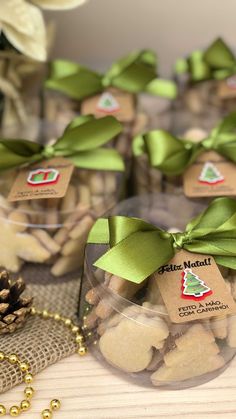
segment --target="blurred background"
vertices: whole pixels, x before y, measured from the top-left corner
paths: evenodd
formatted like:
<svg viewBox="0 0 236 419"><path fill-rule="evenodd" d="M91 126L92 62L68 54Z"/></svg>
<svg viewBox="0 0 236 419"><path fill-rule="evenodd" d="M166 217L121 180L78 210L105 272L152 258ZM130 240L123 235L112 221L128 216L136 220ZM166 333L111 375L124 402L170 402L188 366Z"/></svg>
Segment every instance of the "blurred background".
<svg viewBox="0 0 236 419"><path fill-rule="evenodd" d="M215 37L222 35L229 45L234 47L236 35L236 0L103 0L90 0L87 4L74 10L61 13L57 12L47 14L48 19L53 18L58 25L57 34L52 56L77 60L81 63L86 64L97 69L105 69L114 60L133 49L145 47L153 48L158 54L160 65L160 73L167 75L171 73L171 69L176 58L196 48L207 46Z"/></svg>

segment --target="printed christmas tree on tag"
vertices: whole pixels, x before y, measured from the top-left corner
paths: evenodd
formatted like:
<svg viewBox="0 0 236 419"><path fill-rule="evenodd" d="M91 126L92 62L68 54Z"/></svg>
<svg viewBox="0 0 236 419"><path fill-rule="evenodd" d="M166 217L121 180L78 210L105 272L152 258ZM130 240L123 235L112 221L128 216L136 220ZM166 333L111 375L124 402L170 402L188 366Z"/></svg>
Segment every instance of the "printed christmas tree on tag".
<svg viewBox="0 0 236 419"><path fill-rule="evenodd" d="M160 267L154 275L158 287L167 309L168 314L172 322L177 323L181 323L220 316L225 316L236 312L236 305L230 292L229 291L217 265L213 257L208 255L188 252L182 249L176 253L172 259L166 264Z"/></svg>
<svg viewBox="0 0 236 419"><path fill-rule="evenodd" d="M194 274L191 269L185 269L182 273L183 286L182 291L182 298L201 300L205 298L207 296L211 295L212 293L211 289L205 285L204 281L199 278L198 275Z"/></svg>
<svg viewBox="0 0 236 419"><path fill-rule="evenodd" d="M199 182L211 185L216 185L216 184L224 182L224 177L213 163L209 162L206 162L203 167L201 173L199 177Z"/></svg>
<svg viewBox="0 0 236 419"><path fill-rule="evenodd" d="M108 92L106 92L101 95L97 104L97 109L100 111L107 113L111 113L116 112L120 110L120 108L119 104L112 94Z"/></svg>

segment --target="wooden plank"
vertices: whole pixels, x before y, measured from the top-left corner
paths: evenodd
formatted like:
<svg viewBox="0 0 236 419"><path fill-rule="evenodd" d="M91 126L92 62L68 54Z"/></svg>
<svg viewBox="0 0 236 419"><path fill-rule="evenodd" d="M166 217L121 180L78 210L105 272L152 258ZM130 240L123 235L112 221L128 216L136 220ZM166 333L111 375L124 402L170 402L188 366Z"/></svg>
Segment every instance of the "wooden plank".
<svg viewBox="0 0 236 419"><path fill-rule="evenodd" d="M220 376L206 384L190 389L178 391L168 391L141 387L130 383L113 374L90 355L82 358L75 355L50 367L35 377L34 385L36 392L32 408L24 417L28 419L39 419L41 410L48 407L52 398L59 398L62 402L61 411L55 413L54 418L63 419L126 419L130 418L187 419L226 419L236 418L236 358L231 364L229 368ZM8 406L22 399L23 384L1 396L1 401Z"/></svg>

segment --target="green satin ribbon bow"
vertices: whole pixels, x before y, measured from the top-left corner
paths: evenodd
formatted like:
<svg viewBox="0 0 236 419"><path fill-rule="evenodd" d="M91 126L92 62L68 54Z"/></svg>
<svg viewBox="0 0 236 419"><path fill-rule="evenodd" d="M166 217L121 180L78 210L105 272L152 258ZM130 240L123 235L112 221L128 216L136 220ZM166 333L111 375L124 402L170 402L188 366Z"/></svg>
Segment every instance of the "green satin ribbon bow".
<svg viewBox="0 0 236 419"><path fill-rule="evenodd" d="M111 170L124 171L124 165L123 160L116 150L108 148L100 147L105 144L122 131L122 126L113 116L107 116L96 120L93 116L81 116L74 119L70 125L65 130L62 136L52 145L48 145L44 146L28 140L15 139L0 139L0 170L4 170L19 167L23 165L28 165L43 160L55 157L64 157L69 159L76 167L97 170Z"/></svg>
<svg viewBox="0 0 236 419"><path fill-rule="evenodd" d="M51 63L51 72L50 76L45 83L46 87L52 89L59 91L76 100L80 100L104 91L107 87L114 87L132 93L146 92L154 95L161 96L172 99L176 97L177 93L176 84L171 81L157 78L156 66L157 62L155 53L150 50L143 50L131 53L125 57L112 64L109 70L104 74L100 74L76 63L64 60L56 60Z"/></svg>
<svg viewBox="0 0 236 419"><path fill-rule="evenodd" d="M158 169L166 175L180 175L196 160L199 155L206 151L213 150L224 157L236 163L236 112L229 115L220 122L218 126L211 131L208 137L197 143L188 140L177 138L165 131L161 130L154 130L142 135L135 136L133 143L133 152L136 157L147 152L149 159L150 165Z"/></svg>
<svg viewBox="0 0 236 419"><path fill-rule="evenodd" d="M162 266L169 262L178 250L183 249L190 252L204 254L213 256L217 264L236 270L236 200L229 198L218 198L211 202L208 208L188 223L184 232L170 233L159 228L140 219L121 216L112 216L107 219L99 219L95 224L89 236L88 243L104 244L105 243L110 245L110 249L99 258L93 265L97 267L135 283L140 283Z"/></svg>
<svg viewBox="0 0 236 419"><path fill-rule="evenodd" d="M177 74L185 73L189 73L191 82L196 82L211 79L221 80L236 74L236 59L234 55L230 49L224 41L220 38L218 38L204 51L196 50L198 51L193 51L187 59L178 59L175 66L175 70Z"/></svg>

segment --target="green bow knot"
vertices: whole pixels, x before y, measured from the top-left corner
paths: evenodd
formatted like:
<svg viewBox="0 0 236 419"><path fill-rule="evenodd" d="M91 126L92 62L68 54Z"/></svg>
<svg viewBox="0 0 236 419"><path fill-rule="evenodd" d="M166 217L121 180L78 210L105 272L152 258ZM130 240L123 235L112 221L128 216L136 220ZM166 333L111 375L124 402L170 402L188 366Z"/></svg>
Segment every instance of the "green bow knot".
<svg viewBox="0 0 236 419"><path fill-rule="evenodd" d="M221 38L217 38L205 51L198 50L193 52L185 59L181 59L177 60L175 67L175 71L177 74L188 73L190 77L190 82L196 82L213 79L217 80L221 80L236 74L236 59L230 48L227 45Z"/></svg>
<svg viewBox="0 0 236 419"><path fill-rule="evenodd" d="M107 87L114 87L125 91L134 94L142 92L147 92L154 95L161 96L172 99L176 97L177 93L176 84L171 81L158 78L156 69L157 61L155 53L150 50L141 50L132 53L112 64L110 68L104 75L91 70L78 64L69 61L61 60L52 61L50 75L45 84L47 88L53 89L59 91L76 100L81 100L93 95L103 92Z"/></svg>
<svg viewBox="0 0 236 419"><path fill-rule="evenodd" d="M108 76L104 76L101 80L102 85L104 88L104 89L110 86L111 84L111 80Z"/></svg>
<svg viewBox="0 0 236 419"><path fill-rule="evenodd" d="M64 157L69 159L75 167L96 170L101 170L124 171L124 164L122 158L116 150L102 147L122 131L122 125L112 116L96 119L92 116L81 116L74 119L61 136L53 145L48 145L44 146L28 140L0 139L0 170L17 168L23 165L28 165L36 162L54 157Z"/></svg>
<svg viewBox="0 0 236 419"><path fill-rule="evenodd" d="M88 243L103 244L109 244L109 249L94 264L94 266L135 283L140 283L164 265L170 261L178 250L183 249L190 252L204 254L213 256L217 264L236 270L236 200L229 198L217 198L201 213L187 224L185 232L170 233L159 228L140 219L121 216L112 216L107 219L100 219L96 222L89 235Z"/></svg>
<svg viewBox="0 0 236 419"><path fill-rule="evenodd" d="M53 157L54 157L55 153L54 147L51 145L46 145L43 151L42 150L42 154L45 159L49 159Z"/></svg>
<svg viewBox="0 0 236 419"><path fill-rule="evenodd" d="M173 247L176 249L182 249L184 245L188 240L189 236L189 234L188 232L182 233L179 232L175 233L167 233L168 235L170 234L173 240Z"/></svg>
<svg viewBox="0 0 236 419"><path fill-rule="evenodd" d="M225 158L235 163L236 163L236 112L229 115L220 122L217 127L214 128L207 137L198 143L192 142L194 141L177 138L165 131L161 130L156 130L148 132L143 135L139 135L133 139L133 152L135 156L138 156L147 153L149 160L151 166L156 168L167 175L181 175L189 166L195 162L199 155L206 151L213 150Z"/></svg>

